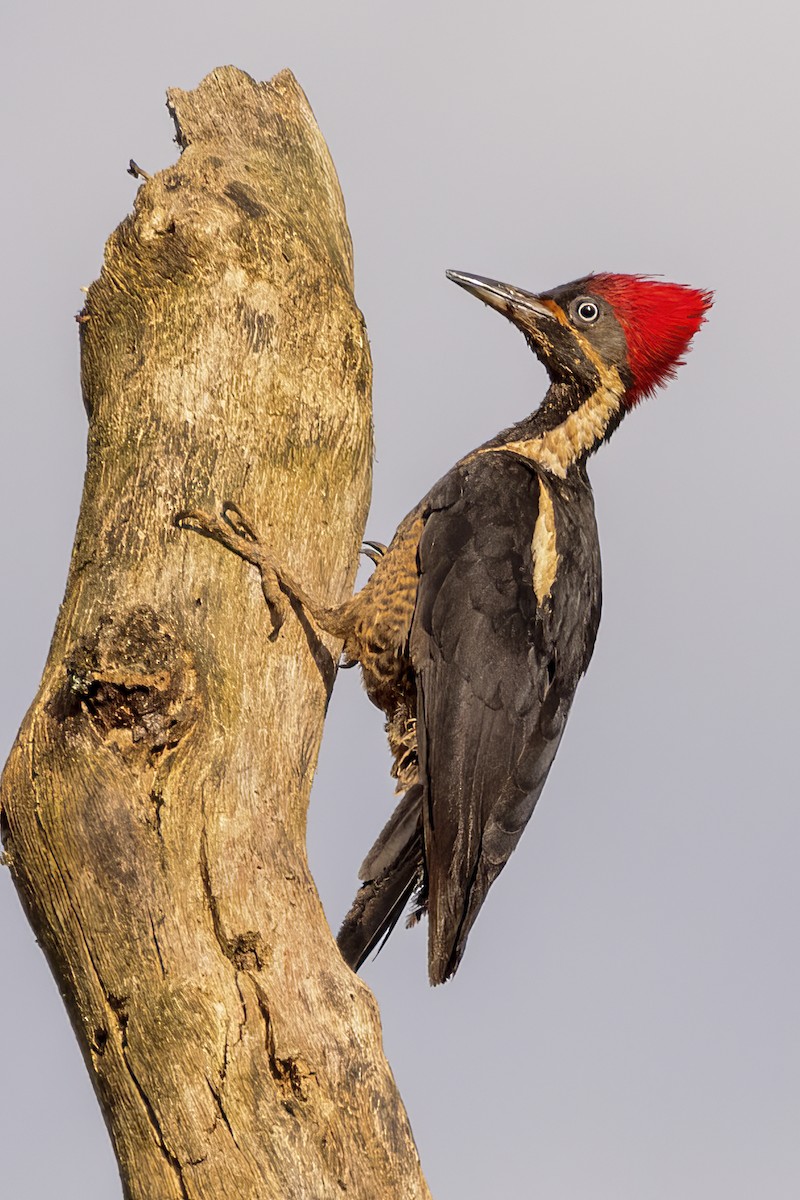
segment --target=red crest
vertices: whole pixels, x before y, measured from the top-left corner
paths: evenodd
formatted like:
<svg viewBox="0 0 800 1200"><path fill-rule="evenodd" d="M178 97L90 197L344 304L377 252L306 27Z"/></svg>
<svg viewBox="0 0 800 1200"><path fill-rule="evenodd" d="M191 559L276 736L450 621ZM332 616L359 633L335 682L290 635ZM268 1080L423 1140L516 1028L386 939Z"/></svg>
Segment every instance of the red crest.
<svg viewBox="0 0 800 1200"><path fill-rule="evenodd" d="M628 347L628 361L634 383L625 396L625 403L630 407L673 377L713 301L713 293L683 285L659 281L646 276L602 273L589 277L588 289L605 299L612 307L624 331Z"/></svg>

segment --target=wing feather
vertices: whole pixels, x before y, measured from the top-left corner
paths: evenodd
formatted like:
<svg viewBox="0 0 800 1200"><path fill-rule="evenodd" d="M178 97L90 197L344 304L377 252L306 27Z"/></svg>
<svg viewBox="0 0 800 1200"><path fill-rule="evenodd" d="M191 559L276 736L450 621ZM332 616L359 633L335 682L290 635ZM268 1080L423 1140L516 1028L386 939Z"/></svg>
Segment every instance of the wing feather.
<svg viewBox="0 0 800 1200"><path fill-rule="evenodd" d="M532 468L508 455L488 455L461 469L461 489L450 488L448 503L429 513L419 549L420 582L409 644L418 687L418 731L429 898L429 966L432 983L442 982L456 970L471 926L488 890L515 847L532 812L554 758L580 671L560 670L544 612L538 608L533 588L532 535L538 512L539 480Z"/></svg>

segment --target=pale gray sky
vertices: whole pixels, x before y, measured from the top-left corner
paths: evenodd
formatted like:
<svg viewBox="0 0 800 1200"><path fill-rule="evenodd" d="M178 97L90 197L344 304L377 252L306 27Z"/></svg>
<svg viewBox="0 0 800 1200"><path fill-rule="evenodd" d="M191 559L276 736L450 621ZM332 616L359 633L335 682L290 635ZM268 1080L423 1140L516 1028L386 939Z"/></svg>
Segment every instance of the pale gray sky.
<svg viewBox="0 0 800 1200"><path fill-rule="evenodd" d="M79 396L76 312L99 266L104 240L130 207L137 184L124 172L131 155L151 172L174 158L164 89L194 86L211 67L230 62L263 79L290 65L308 94L341 175L356 252L357 298L367 318L375 364L376 479L368 536L387 541L400 517L459 455L536 406L545 376L511 327L444 280L449 266L541 289L593 270L652 272L717 291L717 304L677 382L637 411L592 464L604 560L605 606L598 647L544 796L519 849L484 906L456 981L432 992L426 984L424 931L398 931L366 975L381 1003L386 1043L436 1200L528 1195L556 1200L795 1200L800 1193L800 993L797 769L798 375L796 11L788 2L722 6L718 1L487 4L171 1L39 3L3 16L0 81L4 102L3 264L2 546L0 748L4 757L37 684L63 588L81 489L85 422ZM0 872L2 1080L0 1084L0 1193L11 1200L115 1200L121 1193L107 1136L57 992L4 871ZM393 803L381 723L351 672L337 681L309 818L312 865L334 926L351 901L359 862Z"/></svg>

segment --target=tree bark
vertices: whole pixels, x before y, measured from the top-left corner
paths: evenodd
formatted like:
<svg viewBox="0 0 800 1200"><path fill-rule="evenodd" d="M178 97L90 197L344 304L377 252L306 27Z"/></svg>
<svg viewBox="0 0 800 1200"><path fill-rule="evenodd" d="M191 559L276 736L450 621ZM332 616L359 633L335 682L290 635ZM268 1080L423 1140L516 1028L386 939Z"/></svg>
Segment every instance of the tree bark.
<svg viewBox="0 0 800 1200"><path fill-rule="evenodd" d="M405 1114L382 1050L379 1017L371 994L340 960L305 860L306 807L339 648L295 611L274 640L256 571L212 541L174 527L180 508L218 509L228 497L240 502L286 565L331 605L352 588L371 481L370 358L365 328L353 298L351 245L336 173L304 95L288 71L263 85L227 67L213 72L195 91L168 93L183 156L140 188L133 213L112 235L81 320L83 394L90 420L85 488L67 588L38 695L23 724L3 775L0 812L7 864L67 1004L115 1145L126 1196L140 1200L428 1196Z"/></svg>

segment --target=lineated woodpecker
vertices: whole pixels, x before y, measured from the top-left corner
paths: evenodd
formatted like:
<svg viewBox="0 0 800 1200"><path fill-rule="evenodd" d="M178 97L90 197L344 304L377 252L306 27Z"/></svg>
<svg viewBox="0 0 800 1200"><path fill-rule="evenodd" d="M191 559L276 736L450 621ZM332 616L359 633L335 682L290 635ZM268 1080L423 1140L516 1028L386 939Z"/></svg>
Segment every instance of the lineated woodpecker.
<svg viewBox="0 0 800 1200"><path fill-rule="evenodd" d="M608 438L635 404L673 376L712 302L711 293L634 275L595 274L538 295L486 278L450 271L449 278L516 324L549 373L550 387L539 409L460 460L402 521L389 547L367 543L376 568L364 588L337 609L318 604L264 546L236 505L227 501L221 516L198 512L180 514L180 523L214 538L259 568L276 634L288 611L287 594L303 605L321 629L344 640L344 665L360 664L369 698L384 711L400 803L359 870L363 883L337 937L343 956L355 970L389 933L413 896L415 917L427 910L429 977L435 985L454 975L485 895L509 858L532 814L559 745L576 688L592 656L601 610L600 552L586 459Z"/></svg>

